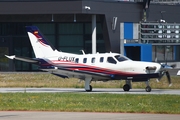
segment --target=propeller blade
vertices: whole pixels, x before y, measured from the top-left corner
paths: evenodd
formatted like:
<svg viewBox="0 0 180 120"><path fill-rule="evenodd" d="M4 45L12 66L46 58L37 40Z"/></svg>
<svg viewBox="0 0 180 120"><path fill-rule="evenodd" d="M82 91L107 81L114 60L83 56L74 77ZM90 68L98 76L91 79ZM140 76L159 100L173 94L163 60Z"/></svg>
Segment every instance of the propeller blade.
<svg viewBox="0 0 180 120"><path fill-rule="evenodd" d="M175 64L170 65L172 68L174 68L178 65Z"/></svg>
<svg viewBox="0 0 180 120"><path fill-rule="evenodd" d="M172 85L170 75L168 71L166 71L166 74L169 85L170 87Z"/></svg>
<svg viewBox="0 0 180 120"><path fill-rule="evenodd" d="M161 70L160 75L158 79L159 82L164 75L165 73L163 70L162 72Z"/></svg>

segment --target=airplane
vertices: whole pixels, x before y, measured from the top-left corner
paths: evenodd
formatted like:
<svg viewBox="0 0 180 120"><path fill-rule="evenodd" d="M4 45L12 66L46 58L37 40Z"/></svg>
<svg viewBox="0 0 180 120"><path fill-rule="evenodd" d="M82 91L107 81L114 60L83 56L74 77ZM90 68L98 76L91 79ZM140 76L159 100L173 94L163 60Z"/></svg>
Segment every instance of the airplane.
<svg viewBox="0 0 180 120"><path fill-rule="evenodd" d="M151 89L149 82L151 78L157 78L159 81L165 73L166 75L170 86L171 84L171 79L168 70L173 68L173 64L172 66L165 64L154 62L134 61L123 55L118 53L103 53L89 54L85 54L84 51L80 54L75 54L59 51L53 47L51 43L47 40L36 26L26 26L27 33L32 46L33 50L35 54L35 58L20 57L15 55L10 55L12 56L4 55L8 58L22 61L38 65L40 70L45 71L57 76L64 78L77 78L85 81L85 91L90 92L92 91L92 86L90 85L91 81L102 81L121 80L125 80L126 82L122 89L125 91L129 91L132 87L131 82L145 82L146 86L145 91L150 93Z"/></svg>

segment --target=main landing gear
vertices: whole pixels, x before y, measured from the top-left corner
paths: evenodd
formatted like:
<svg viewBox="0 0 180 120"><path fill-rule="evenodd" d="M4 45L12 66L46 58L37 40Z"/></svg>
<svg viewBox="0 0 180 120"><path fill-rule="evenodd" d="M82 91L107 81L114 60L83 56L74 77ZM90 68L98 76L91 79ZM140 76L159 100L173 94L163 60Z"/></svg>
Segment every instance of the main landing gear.
<svg viewBox="0 0 180 120"><path fill-rule="evenodd" d="M87 77L86 79L85 77L85 89L87 92L91 92L92 90L92 85L91 87L90 83L92 79L91 77Z"/></svg>
<svg viewBox="0 0 180 120"><path fill-rule="evenodd" d="M126 83L123 87L124 92L125 91L129 91L130 90L130 86L127 84Z"/></svg>
<svg viewBox="0 0 180 120"><path fill-rule="evenodd" d="M86 92L91 92L92 91L92 87L93 86L89 85L89 90L86 90Z"/></svg>
<svg viewBox="0 0 180 120"><path fill-rule="evenodd" d="M123 90L126 91L128 91L133 88L131 86L131 81L130 80L126 80L126 84L123 86ZM146 92L151 92L151 88L149 84L149 80L147 81L146 82L146 89L145 87Z"/></svg>
<svg viewBox="0 0 180 120"><path fill-rule="evenodd" d="M132 89L131 81L130 80L126 80L126 83L123 87L124 92L125 91L130 91L128 90Z"/></svg>
<svg viewBox="0 0 180 120"><path fill-rule="evenodd" d="M91 92L93 88L92 87L90 84L92 79L91 77L87 77L86 79L85 77L85 89L87 92ZM130 91L128 90L132 89L131 80L126 80L126 83L123 87L124 92L125 91ZM147 81L146 82L146 89L145 87L146 92L151 92L151 88L149 84L149 80Z"/></svg>

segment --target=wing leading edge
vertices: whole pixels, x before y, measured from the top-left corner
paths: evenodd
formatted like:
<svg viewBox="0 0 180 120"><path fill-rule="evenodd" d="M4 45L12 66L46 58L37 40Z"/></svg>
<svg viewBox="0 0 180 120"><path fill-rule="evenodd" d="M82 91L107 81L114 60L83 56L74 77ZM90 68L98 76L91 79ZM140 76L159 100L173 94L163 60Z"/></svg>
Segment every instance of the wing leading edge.
<svg viewBox="0 0 180 120"><path fill-rule="evenodd" d="M10 56L6 55L5 56L10 59L14 59L26 62L30 63L34 63L35 64L39 62L38 60L32 58L22 57L18 57L15 55Z"/></svg>

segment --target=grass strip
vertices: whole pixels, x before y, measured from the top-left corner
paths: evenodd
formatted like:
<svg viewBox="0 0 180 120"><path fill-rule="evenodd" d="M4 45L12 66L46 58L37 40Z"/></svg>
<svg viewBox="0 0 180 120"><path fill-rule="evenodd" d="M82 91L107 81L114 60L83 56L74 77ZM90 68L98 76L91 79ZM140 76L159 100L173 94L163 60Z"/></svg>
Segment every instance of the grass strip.
<svg viewBox="0 0 180 120"><path fill-rule="evenodd" d="M144 113L161 113L176 114L180 114L180 96L176 95L141 95L119 94L96 94L68 93L1 93L0 96L0 110L3 111L12 111L16 110L21 111L61 111L82 112L113 112Z"/></svg>
<svg viewBox="0 0 180 120"><path fill-rule="evenodd" d="M84 81L81 81L80 83L79 79L72 78L70 79L65 79L52 75L48 73L1 73L0 76L0 87L26 87L28 88L35 87L39 88L44 87L52 87L59 88L57 87L64 88L84 88ZM179 89L180 87L180 83L179 76L172 76L172 82L173 84L170 88L168 85L167 78L164 76L160 82L157 82L156 79L152 79L150 82L152 89L156 88L157 89ZM93 82L90 84L94 87L92 88L122 88L125 83L125 81L123 80L115 80L117 81L113 81L103 82L101 81ZM135 82L131 84L133 88L143 88L143 90L146 86L147 85L143 82Z"/></svg>

